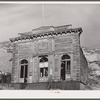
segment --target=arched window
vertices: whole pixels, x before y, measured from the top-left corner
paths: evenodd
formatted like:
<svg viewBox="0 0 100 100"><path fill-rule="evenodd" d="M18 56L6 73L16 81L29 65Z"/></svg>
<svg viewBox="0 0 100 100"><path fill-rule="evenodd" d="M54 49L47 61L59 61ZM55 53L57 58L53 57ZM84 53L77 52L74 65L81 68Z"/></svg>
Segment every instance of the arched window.
<svg viewBox="0 0 100 100"><path fill-rule="evenodd" d="M20 61L21 67L20 74L20 78L24 78L24 82L27 82L26 77L27 79L28 73L28 61L25 59L24 59Z"/></svg>
<svg viewBox="0 0 100 100"><path fill-rule="evenodd" d="M62 58L62 60L70 59L70 56L68 55L63 55Z"/></svg>
<svg viewBox="0 0 100 100"><path fill-rule="evenodd" d="M28 62L25 58L24 60L21 60L21 64L28 64Z"/></svg>
<svg viewBox="0 0 100 100"><path fill-rule="evenodd" d="M49 76L48 75L48 56L40 56L39 59L39 64L40 72L40 76L41 78Z"/></svg>
<svg viewBox="0 0 100 100"><path fill-rule="evenodd" d="M61 79L64 80L70 78L70 73L71 65L70 67L71 63L70 56L66 54L67 55L63 55L61 58Z"/></svg>

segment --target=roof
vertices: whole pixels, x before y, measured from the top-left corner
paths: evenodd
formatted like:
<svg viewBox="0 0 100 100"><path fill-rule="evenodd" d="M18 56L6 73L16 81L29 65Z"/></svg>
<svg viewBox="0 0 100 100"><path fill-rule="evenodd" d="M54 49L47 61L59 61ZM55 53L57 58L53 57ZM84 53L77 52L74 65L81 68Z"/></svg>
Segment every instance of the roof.
<svg viewBox="0 0 100 100"><path fill-rule="evenodd" d="M45 37L43 36L54 35L62 34L73 33L71 32L78 33L76 32L82 33L82 28L71 28L69 27L73 25L64 25L62 26L56 26L58 27L50 26L42 26L38 28L34 29L31 31L30 32L18 33L20 36L13 38L10 39L11 43L12 42L20 40L22 40L25 39L23 40L36 38L39 37L43 37L41 36Z"/></svg>
<svg viewBox="0 0 100 100"><path fill-rule="evenodd" d="M41 27L31 30L33 31L40 30L44 30L52 28L54 28L54 26L41 26Z"/></svg>
<svg viewBox="0 0 100 100"><path fill-rule="evenodd" d="M58 31L58 29L63 30L65 28L69 29L68 28L69 26L73 26L71 24L69 25L57 26L58 27L50 26L43 26L36 28L29 32L19 33L17 34L22 35L29 35L33 34L44 33L54 31Z"/></svg>
<svg viewBox="0 0 100 100"><path fill-rule="evenodd" d="M22 33L18 33L18 35L31 35L33 33L31 32L26 32Z"/></svg>
<svg viewBox="0 0 100 100"><path fill-rule="evenodd" d="M42 26L40 27L32 30L33 35L34 34L43 33L54 31L54 27L52 26Z"/></svg>

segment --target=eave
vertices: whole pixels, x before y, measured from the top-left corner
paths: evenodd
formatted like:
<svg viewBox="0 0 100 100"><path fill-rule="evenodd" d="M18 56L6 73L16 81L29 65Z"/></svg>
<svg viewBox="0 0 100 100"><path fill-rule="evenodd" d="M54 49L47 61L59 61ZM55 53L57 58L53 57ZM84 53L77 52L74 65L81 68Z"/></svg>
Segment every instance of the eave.
<svg viewBox="0 0 100 100"><path fill-rule="evenodd" d="M10 38L11 43L12 42L13 42L21 40L31 39L35 39L39 37L42 38L40 37L51 36L56 36L64 34L66 34L71 33L69 34L74 33L79 33L79 35L83 32L82 28L72 28L68 29L63 31L64 30L62 30L58 32L59 31L51 31L44 33L45 32L41 33L33 34L18 36L20 37Z"/></svg>

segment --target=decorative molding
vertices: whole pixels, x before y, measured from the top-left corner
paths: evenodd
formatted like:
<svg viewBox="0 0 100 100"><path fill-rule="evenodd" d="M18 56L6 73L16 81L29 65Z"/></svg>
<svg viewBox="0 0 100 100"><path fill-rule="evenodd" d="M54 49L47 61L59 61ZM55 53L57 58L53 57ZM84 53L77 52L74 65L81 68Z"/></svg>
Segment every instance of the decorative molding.
<svg viewBox="0 0 100 100"><path fill-rule="evenodd" d="M30 40L39 38L49 36L56 36L64 34L66 34L71 33L69 34L73 33L77 33L81 34L82 32L82 28L69 28L71 29L67 29L63 31L64 30L58 31L60 32L54 31L46 32L42 33L32 34L26 35L22 35L18 37L12 38L10 38L10 41L13 42L21 40L21 41L24 40L28 40L26 39Z"/></svg>

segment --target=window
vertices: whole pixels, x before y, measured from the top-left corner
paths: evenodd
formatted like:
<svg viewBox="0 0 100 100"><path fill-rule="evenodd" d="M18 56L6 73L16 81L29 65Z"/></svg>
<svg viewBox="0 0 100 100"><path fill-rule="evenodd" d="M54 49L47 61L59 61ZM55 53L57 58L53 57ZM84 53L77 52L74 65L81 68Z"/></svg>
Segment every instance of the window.
<svg viewBox="0 0 100 100"><path fill-rule="evenodd" d="M23 78L24 76L23 72L24 74L24 66L21 66L21 69L20 78Z"/></svg>
<svg viewBox="0 0 100 100"><path fill-rule="evenodd" d="M28 74L28 62L25 58L24 60L21 60L20 64L21 64L20 77L21 78L27 78Z"/></svg>
<svg viewBox="0 0 100 100"><path fill-rule="evenodd" d="M66 72L68 74L70 74L70 61L67 61Z"/></svg>
<svg viewBox="0 0 100 100"><path fill-rule="evenodd" d="M39 62L40 60L39 64L40 72L40 76L41 78L49 76L48 75L48 58L47 57L49 56L40 56L39 59L40 59Z"/></svg>
<svg viewBox="0 0 100 100"><path fill-rule="evenodd" d="M61 59L61 79L64 80L70 78L70 66L71 68L70 64L71 66L70 62L71 64L70 57L70 56L66 54L67 55L63 55Z"/></svg>

